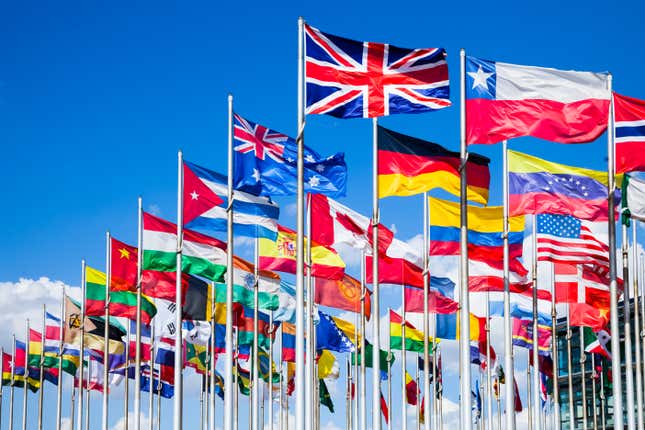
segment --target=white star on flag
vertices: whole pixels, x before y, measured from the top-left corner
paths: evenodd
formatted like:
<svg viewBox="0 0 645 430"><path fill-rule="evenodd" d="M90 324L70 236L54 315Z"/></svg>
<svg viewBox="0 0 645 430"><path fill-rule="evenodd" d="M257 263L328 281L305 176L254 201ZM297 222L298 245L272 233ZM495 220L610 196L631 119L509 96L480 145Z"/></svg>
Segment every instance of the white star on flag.
<svg viewBox="0 0 645 430"><path fill-rule="evenodd" d="M314 187L318 186L320 183L320 179L316 176L312 176L309 180L308 182L309 186Z"/></svg>
<svg viewBox="0 0 645 430"><path fill-rule="evenodd" d="M199 194L195 191L193 191L190 195L192 200L198 200L199 196Z"/></svg>
<svg viewBox="0 0 645 430"><path fill-rule="evenodd" d="M307 154L304 159L306 162L313 163L316 161L314 157L310 154Z"/></svg>
<svg viewBox="0 0 645 430"><path fill-rule="evenodd" d="M488 91L487 79L495 73L488 73L484 72L480 64L478 72L467 72L467 74L473 79L473 83L472 90L480 86L485 90Z"/></svg>
<svg viewBox="0 0 645 430"><path fill-rule="evenodd" d="M324 170L325 169L323 165L321 164L317 164L319 165L316 165L315 169L320 173L322 173Z"/></svg>
<svg viewBox="0 0 645 430"><path fill-rule="evenodd" d="M253 174L251 176L257 181L255 182L259 182L261 177L259 170L254 168L253 170Z"/></svg>

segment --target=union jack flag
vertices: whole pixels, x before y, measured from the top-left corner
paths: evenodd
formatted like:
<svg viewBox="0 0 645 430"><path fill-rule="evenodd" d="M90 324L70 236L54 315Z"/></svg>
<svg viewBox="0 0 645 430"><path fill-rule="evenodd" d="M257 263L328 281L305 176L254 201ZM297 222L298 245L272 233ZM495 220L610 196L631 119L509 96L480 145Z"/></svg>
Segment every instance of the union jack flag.
<svg viewBox="0 0 645 430"><path fill-rule="evenodd" d="M234 150L243 153L255 152L255 157L264 161L266 156L279 163L283 163L284 145L290 138L283 134L279 133L259 124L256 124L243 118L236 113L234 116L234 138L239 144L234 147Z"/></svg>
<svg viewBox="0 0 645 430"><path fill-rule="evenodd" d="M421 113L450 106L448 69L443 48L432 48L410 49L396 47L388 44L356 41L324 33L306 24L305 27L307 114L326 114L342 118L364 117L369 118L401 113Z"/></svg>

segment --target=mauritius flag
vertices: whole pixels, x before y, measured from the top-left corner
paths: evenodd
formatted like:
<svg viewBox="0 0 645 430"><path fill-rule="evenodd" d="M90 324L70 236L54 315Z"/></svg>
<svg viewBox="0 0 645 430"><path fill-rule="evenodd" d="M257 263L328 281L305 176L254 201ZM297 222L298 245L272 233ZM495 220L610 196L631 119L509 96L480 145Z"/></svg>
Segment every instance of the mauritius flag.
<svg viewBox="0 0 645 430"><path fill-rule="evenodd" d="M460 196L460 154L449 150L437 144L390 130L379 126L378 131L378 166L379 198L390 196L407 196L421 193L436 188L440 188L456 196ZM467 176L467 199L478 203L487 204L490 183L489 158L470 152L466 166Z"/></svg>

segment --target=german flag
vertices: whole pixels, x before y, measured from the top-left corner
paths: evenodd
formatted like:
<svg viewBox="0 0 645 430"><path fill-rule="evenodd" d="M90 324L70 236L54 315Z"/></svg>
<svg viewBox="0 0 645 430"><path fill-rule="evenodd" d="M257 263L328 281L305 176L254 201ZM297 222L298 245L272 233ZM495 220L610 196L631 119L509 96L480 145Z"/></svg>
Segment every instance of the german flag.
<svg viewBox="0 0 645 430"><path fill-rule="evenodd" d="M459 172L460 158L459 153L448 150L437 144L379 127L378 132L378 164L379 198L390 196L408 196L421 193L436 188L441 188L456 196L460 196L460 176ZM467 196L468 200L487 205L490 183L489 158L470 152L466 166L467 172Z"/></svg>

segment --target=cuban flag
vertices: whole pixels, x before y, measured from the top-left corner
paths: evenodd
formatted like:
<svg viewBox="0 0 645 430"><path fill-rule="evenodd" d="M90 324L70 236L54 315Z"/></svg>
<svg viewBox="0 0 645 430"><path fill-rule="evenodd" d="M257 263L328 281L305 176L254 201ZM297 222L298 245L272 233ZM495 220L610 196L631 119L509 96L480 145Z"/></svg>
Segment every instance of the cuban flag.
<svg viewBox="0 0 645 430"><path fill-rule="evenodd" d="M234 176L233 185L235 189L257 195L276 196L297 195L297 157L298 151L295 139L248 120L235 113L234 118ZM347 169L343 152L324 157L305 145L304 150L304 186L305 192L322 194L334 197L343 197L346 192Z"/></svg>
<svg viewBox="0 0 645 430"><path fill-rule="evenodd" d="M515 137L530 136L561 143L583 143L593 141L603 133L607 127L610 98L607 73L568 71L530 66L523 66L467 57L466 62L466 138L468 144L492 144Z"/></svg>
<svg viewBox="0 0 645 430"><path fill-rule="evenodd" d="M183 166L184 172L184 210L183 214L185 227L199 230L216 231L226 231L227 224L228 190L226 176L189 162L185 161ZM235 190L234 192L233 213L234 231L237 235L253 237L264 237L276 241L278 233L277 221L279 216L279 206L269 198Z"/></svg>
<svg viewBox="0 0 645 430"><path fill-rule="evenodd" d="M645 170L645 100L642 100L613 93L614 105L614 118L616 153L616 173L620 173Z"/></svg>

